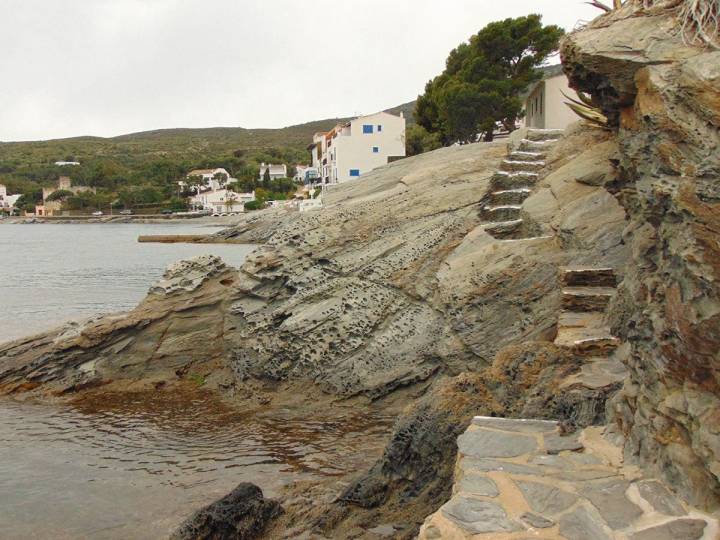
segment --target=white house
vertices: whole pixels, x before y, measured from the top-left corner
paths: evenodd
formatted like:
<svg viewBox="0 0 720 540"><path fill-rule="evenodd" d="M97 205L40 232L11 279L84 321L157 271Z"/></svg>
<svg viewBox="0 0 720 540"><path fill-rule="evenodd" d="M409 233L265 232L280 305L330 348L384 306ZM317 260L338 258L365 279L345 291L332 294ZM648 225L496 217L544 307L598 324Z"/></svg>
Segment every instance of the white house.
<svg viewBox="0 0 720 540"><path fill-rule="evenodd" d="M543 79L532 85L525 94L525 115L522 126L539 129L563 129L580 119L565 103L569 100L562 93L577 100L577 93L569 87L568 80L562 69L562 65L543 67Z"/></svg>
<svg viewBox="0 0 720 540"><path fill-rule="evenodd" d="M255 193L237 193L228 189L220 189L200 193L190 198L190 203L192 207L216 213L237 212L244 212L244 203L255 200Z"/></svg>
<svg viewBox="0 0 720 540"><path fill-rule="evenodd" d="M296 173L294 179L297 182L305 183L305 181L312 178L313 179L319 177L319 173L316 167L311 166L307 166L298 164L296 167Z"/></svg>
<svg viewBox="0 0 720 540"><path fill-rule="evenodd" d="M405 134L406 122L403 114L398 116L385 112L381 112L372 115L362 116L344 124L340 124L328 133L316 133L313 138L313 143L309 148L313 161L312 165L319 170L322 184L336 184L357 178L397 158L405 157Z"/></svg>
<svg viewBox="0 0 720 540"><path fill-rule="evenodd" d="M266 171L269 167L270 174L270 178L273 180L283 178L287 178L287 166L284 164L269 164L261 163L260 167L259 176L259 180L263 180Z"/></svg>
<svg viewBox="0 0 720 540"><path fill-rule="evenodd" d="M0 183L0 211L7 212L13 212L14 208L17 201L21 196L20 194L12 195L8 195L6 186Z"/></svg>
<svg viewBox="0 0 720 540"><path fill-rule="evenodd" d="M178 182L181 188L183 188L191 184L195 181L195 178L200 178L204 186L198 186L197 191L208 190L214 191L219 190L225 187L225 185L230 184L236 181L236 179L232 178L226 169L222 168L216 168L212 169L201 169L190 171L185 178L189 179L193 178L191 182ZM215 179L216 175L224 175L225 181L221 182Z"/></svg>
<svg viewBox="0 0 720 540"><path fill-rule="evenodd" d="M60 166L79 166L81 162L73 161L57 161L53 163L55 164L53 165Z"/></svg>

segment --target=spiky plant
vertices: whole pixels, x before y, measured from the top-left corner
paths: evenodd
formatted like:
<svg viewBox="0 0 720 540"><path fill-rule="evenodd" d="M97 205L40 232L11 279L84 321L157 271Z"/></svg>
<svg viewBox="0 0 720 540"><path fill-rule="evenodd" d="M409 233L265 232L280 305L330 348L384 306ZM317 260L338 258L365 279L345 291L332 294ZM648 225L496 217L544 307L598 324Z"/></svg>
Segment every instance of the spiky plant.
<svg viewBox="0 0 720 540"><path fill-rule="evenodd" d="M564 103L581 118L585 120L593 126L603 129L609 129L607 117L602 112L599 108L594 105L590 96L577 91L578 99L575 99L562 92L563 96L570 101Z"/></svg>

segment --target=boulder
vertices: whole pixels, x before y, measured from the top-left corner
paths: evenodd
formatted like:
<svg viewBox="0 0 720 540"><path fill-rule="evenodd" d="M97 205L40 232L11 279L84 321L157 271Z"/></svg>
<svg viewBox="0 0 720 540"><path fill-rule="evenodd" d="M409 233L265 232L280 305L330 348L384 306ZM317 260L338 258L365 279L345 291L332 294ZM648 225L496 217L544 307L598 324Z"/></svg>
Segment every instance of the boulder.
<svg viewBox="0 0 720 540"><path fill-rule="evenodd" d="M261 489L250 483L241 483L228 495L206 507L199 510L187 519L171 536L171 540L249 540L260 538L267 525L274 519L283 513L283 509L278 502L264 498Z"/></svg>

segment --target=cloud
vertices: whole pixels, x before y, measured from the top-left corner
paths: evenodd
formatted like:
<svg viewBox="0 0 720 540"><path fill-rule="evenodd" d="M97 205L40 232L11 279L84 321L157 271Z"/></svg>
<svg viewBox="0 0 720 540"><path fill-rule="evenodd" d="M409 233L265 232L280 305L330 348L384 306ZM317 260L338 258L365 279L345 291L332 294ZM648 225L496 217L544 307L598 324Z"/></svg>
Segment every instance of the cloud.
<svg viewBox="0 0 720 540"><path fill-rule="evenodd" d="M42 139L87 134L106 136L157 128L222 126L277 127L324 118L371 112L414 99L428 80L442 70L448 51L493 20L540 11L547 22L571 29L580 20L596 16L596 11L577 0L512 0L502 3L479 0L317 0L311 3L294 0L98 0L4 0L0 6L0 68L0 140Z"/></svg>

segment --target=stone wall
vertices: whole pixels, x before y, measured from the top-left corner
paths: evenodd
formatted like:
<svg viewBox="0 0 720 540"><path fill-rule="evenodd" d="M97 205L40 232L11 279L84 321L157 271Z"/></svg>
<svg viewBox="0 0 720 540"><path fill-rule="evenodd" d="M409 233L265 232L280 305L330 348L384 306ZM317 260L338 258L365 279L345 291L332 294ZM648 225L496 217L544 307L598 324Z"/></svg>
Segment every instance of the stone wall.
<svg viewBox="0 0 720 540"><path fill-rule="evenodd" d="M679 35L677 22L670 12L639 13L629 5L568 36L562 47L563 63L574 87L591 94L617 130L619 147L617 179L608 186L626 210L630 220L624 237L633 253L613 309L614 333L631 344L630 376L611 408L614 420L626 438L625 454L659 473L694 504L715 509L720 500L720 210L720 52L687 47Z"/></svg>

